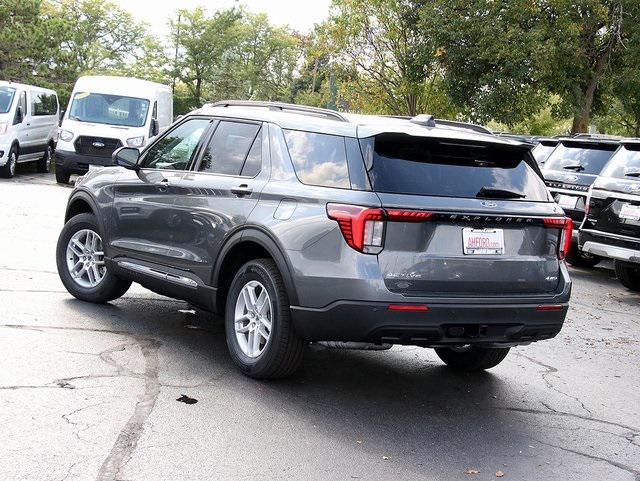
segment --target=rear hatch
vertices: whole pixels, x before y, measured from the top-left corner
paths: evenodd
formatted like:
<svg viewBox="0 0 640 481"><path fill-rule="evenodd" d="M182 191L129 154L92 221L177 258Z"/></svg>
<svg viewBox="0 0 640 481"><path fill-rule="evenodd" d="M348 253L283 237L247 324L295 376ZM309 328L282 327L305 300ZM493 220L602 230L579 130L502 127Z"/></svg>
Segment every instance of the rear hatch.
<svg viewBox="0 0 640 481"><path fill-rule="evenodd" d="M545 181L555 200L575 222L579 223L583 220L586 204L586 195L589 188L613 155L619 144L611 141L598 141L570 139L563 139L546 161L543 171Z"/></svg>
<svg viewBox="0 0 640 481"><path fill-rule="evenodd" d="M619 149L604 170L594 185L589 208L589 215L585 227L601 231L640 239L640 142L627 142Z"/></svg>
<svg viewBox="0 0 640 481"><path fill-rule="evenodd" d="M529 146L489 141L464 141L415 136L398 133L385 133L360 140L372 187L378 195L390 221L385 223L384 248L377 256L387 289L408 296L451 295L487 297L508 294L540 294L555 291L559 281L558 250L562 235L562 225L549 226L544 217L556 216L555 221L560 221L562 212L550 199L529 152ZM425 211L431 213L427 218L414 216L414 211Z"/></svg>

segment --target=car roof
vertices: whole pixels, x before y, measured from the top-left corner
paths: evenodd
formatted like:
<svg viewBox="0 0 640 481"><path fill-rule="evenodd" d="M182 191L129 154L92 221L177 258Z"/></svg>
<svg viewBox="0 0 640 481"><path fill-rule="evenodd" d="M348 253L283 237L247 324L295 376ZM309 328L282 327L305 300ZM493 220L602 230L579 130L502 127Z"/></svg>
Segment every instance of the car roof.
<svg viewBox="0 0 640 481"><path fill-rule="evenodd" d="M162 84L140 79L130 77L114 76L83 76L78 78L74 86L74 92L91 91L97 93L126 95L137 98L143 98L148 99L152 97L152 93L156 93L159 91L169 91L170 87Z"/></svg>
<svg viewBox="0 0 640 481"><path fill-rule="evenodd" d="M466 126L462 123L453 122L438 125L435 119L433 126L416 123L417 118L399 117L345 113L288 104L261 102L254 103L243 101L226 101L215 104L207 104L187 115L202 115L271 122L284 129L295 130L357 138L365 138L385 133L397 133L423 137L439 138L496 144L526 149L530 148L531 144L494 136L490 133L481 132L479 126ZM418 116L426 118L431 116Z"/></svg>
<svg viewBox="0 0 640 481"><path fill-rule="evenodd" d="M607 149L614 150L620 146L620 141L607 138L600 138L578 137L573 137L569 138L563 138L559 139L559 143L572 146L586 148L584 149L595 148L602 148Z"/></svg>
<svg viewBox="0 0 640 481"><path fill-rule="evenodd" d="M49 94L53 94L57 95L57 93L53 90L33 85L24 84L8 81L4 81L0 80L0 86L6 86L18 89L29 90L47 93Z"/></svg>

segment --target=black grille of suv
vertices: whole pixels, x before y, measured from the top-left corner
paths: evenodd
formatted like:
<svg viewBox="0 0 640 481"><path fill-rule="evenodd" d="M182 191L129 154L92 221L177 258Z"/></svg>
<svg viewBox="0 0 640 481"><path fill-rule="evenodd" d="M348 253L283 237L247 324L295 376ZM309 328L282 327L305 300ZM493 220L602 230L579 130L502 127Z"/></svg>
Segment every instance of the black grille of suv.
<svg viewBox="0 0 640 481"><path fill-rule="evenodd" d="M112 156L113 152L118 148L122 146L122 142L117 139L97 137L81 136L75 141L75 149L77 153L91 156L108 158Z"/></svg>

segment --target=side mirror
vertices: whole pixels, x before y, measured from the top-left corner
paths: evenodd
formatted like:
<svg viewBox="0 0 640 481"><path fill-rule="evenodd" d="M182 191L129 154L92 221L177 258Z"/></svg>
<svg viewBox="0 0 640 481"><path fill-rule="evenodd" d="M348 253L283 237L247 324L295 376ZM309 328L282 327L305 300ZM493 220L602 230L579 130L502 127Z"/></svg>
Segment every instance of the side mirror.
<svg viewBox="0 0 640 481"><path fill-rule="evenodd" d="M158 135L159 133L159 127L157 119L152 119L151 122L151 136L154 137Z"/></svg>
<svg viewBox="0 0 640 481"><path fill-rule="evenodd" d="M21 124L24 119L24 114L21 106L18 106L16 109L14 124Z"/></svg>
<svg viewBox="0 0 640 481"><path fill-rule="evenodd" d="M113 164L114 165L120 166L130 170L139 171L138 161L140 156L140 151L136 148L126 147L122 147L113 152L112 158Z"/></svg>

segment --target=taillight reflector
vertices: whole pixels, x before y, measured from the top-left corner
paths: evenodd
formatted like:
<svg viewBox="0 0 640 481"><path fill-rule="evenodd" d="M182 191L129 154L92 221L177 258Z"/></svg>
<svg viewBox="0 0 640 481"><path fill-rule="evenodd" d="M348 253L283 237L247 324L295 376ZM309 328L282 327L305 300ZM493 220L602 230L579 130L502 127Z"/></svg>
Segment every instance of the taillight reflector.
<svg viewBox="0 0 640 481"><path fill-rule="evenodd" d="M551 217L549 218L544 218L544 225L549 228L556 228L561 229L561 234L558 249L558 258L561 260L565 259L571 247L573 224L572 218L564 217Z"/></svg>
<svg viewBox="0 0 640 481"><path fill-rule="evenodd" d="M391 304L388 306L388 310L395 311L428 311L429 307L426 305L403 304Z"/></svg>
<svg viewBox="0 0 640 481"><path fill-rule="evenodd" d="M558 311L563 310L564 306L560 304L545 304L537 306L536 310L539 311Z"/></svg>

